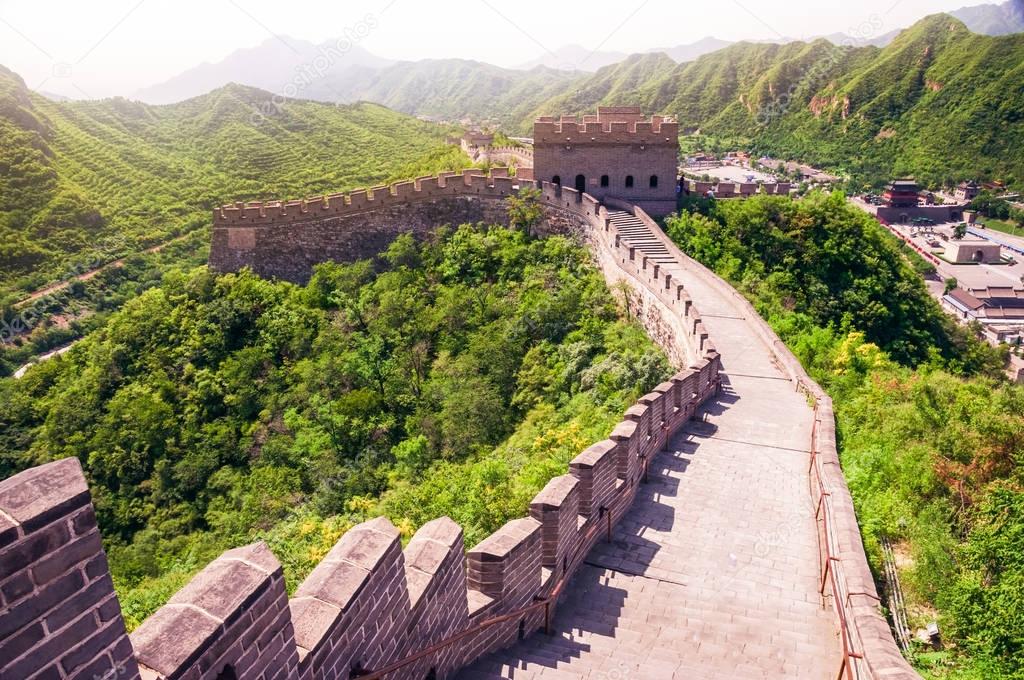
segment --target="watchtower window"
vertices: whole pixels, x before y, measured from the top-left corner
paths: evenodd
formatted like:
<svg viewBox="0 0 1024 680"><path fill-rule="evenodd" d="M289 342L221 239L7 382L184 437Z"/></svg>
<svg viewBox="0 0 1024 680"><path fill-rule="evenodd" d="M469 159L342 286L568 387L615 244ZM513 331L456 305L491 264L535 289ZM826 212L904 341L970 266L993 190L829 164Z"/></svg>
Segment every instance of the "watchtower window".
<svg viewBox="0 0 1024 680"><path fill-rule="evenodd" d="M628 188L633 188L634 186L634 177L631 175L627 175L625 179L625 187Z"/></svg>
<svg viewBox="0 0 1024 680"><path fill-rule="evenodd" d="M600 186L603 187L608 187L609 185L609 176L607 175L602 175L600 179Z"/></svg>
<svg viewBox="0 0 1024 680"><path fill-rule="evenodd" d="M576 190L580 192L584 192L586 188L586 177L582 174L578 174L575 178L575 186Z"/></svg>
<svg viewBox="0 0 1024 680"><path fill-rule="evenodd" d="M649 184L650 188L657 188L658 186L658 176L656 175L652 175L649 180Z"/></svg>
<svg viewBox="0 0 1024 680"><path fill-rule="evenodd" d="M553 184L559 185L561 184L561 180L560 175L554 175L551 180Z"/></svg>

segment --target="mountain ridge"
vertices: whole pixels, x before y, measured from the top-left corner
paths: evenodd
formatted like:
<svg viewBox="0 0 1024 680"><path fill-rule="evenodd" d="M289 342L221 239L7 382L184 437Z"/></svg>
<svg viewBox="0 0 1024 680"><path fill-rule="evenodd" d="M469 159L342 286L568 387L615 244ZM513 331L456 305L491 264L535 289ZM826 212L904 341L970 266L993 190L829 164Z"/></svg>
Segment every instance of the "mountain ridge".
<svg viewBox="0 0 1024 680"><path fill-rule="evenodd" d="M208 225L207 209L229 200L273 196L288 197L367 186L401 176L422 174L469 163L457 148L445 145L446 129L368 102L340 106L298 99L278 106L271 92L234 83L175 104L151 105L122 98L57 103L29 90L18 75L0 65L0 145L4 150L0 181L0 297L18 287L30 289L93 260L101 242L117 243L108 257L137 251Z"/></svg>
<svg viewBox="0 0 1024 680"><path fill-rule="evenodd" d="M410 77L422 78L430 63L441 70L440 77L458 63L474 60L486 74L500 71L505 82L536 84L529 75L538 67L575 75L595 73L637 54L664 53L677 63L686 63L738 43L709 36L676 46L652 48L631 54L612 50L592 50L576 44L566 45L509 68L475 60L458 59L392 60L372 54L353 40L342 38L317 44L288 36L274 36L257 45L236 50L219 62L199 64L167 80L135 91L131 96L151 104L175 103L233 82L254 86L279 95L342 103L364 99L392 106L387 95L374 88L378 80L393 82L399 79L394 69L409 71ZM995 36L1024 31L1024 0L1008 0L1000 5L986 4L963 7L948 13L976 33ZM805 39L742 40L737 42L774 43L810 42L822 38L838 46L862 47L867 46L886 47L904 28L876 34L873 24L851 34L837 32ZM326 67L316 66L326 59Z"/></svg>
<svg viewBox="0 0 1024 680"><path fill-rule="evenodd" d="M1000 5L986 4L967 6L950 12L951 15L960 20L973 32L994 36L1004 35L1024 31L1024 0L1008 0Z"/></svg>

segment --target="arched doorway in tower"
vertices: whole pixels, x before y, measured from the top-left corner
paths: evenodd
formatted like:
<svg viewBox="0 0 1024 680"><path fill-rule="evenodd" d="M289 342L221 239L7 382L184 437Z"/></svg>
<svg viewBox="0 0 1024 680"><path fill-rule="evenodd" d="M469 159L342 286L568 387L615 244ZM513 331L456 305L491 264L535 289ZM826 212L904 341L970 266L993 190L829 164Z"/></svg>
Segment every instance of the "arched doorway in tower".
<svg viewBox="0 0 1024 680"><path fill-rule="evenodd" d="M554 175L551 180L553 184L557 185L561 185L561 179L559 175Z"/></svg>
<svg viewBox="0 0 1024 680"><path fill-rule="evenodd" d="M586 177L582 174L578 174L575 178L575 189L581 193L585 192L586 188Z"/></svg>

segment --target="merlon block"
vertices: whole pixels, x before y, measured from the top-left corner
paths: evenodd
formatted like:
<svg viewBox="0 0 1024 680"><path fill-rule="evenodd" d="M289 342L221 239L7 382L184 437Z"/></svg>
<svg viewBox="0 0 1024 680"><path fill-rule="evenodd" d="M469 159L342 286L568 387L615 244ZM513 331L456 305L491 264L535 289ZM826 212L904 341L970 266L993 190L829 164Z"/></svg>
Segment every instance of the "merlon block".
<svg viewBox="0 0 1024 680"><path fill-rule="evenodd" d="M26 470L0 482L0 511L11 519L0 524L0 536L8 529L11 520L20 525L26 534L89 503L89 491L78 458L67 458Z"/></svg>

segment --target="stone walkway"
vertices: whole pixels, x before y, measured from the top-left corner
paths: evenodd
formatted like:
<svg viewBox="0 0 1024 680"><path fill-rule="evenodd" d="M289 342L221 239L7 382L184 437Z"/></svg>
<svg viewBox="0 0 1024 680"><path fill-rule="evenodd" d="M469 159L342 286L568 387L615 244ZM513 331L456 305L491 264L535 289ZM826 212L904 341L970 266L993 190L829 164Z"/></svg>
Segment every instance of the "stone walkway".
<svg viewBox="0 0 1024 680"><path fill-rule="evenodd" d="M652 463L649 483L642 487L632 508L614 532L612 543L599 543L576 576L554 620L555 635L539 633L466 669L458 678L639 680L777 678L832 678L837 671L840 654L831 608L824 609L818 591L818 551L807 476L812 409L773 363L772 355L741 317L743 311L668 256L663 265L687 287L723 360L723 392Z"/></svg>

